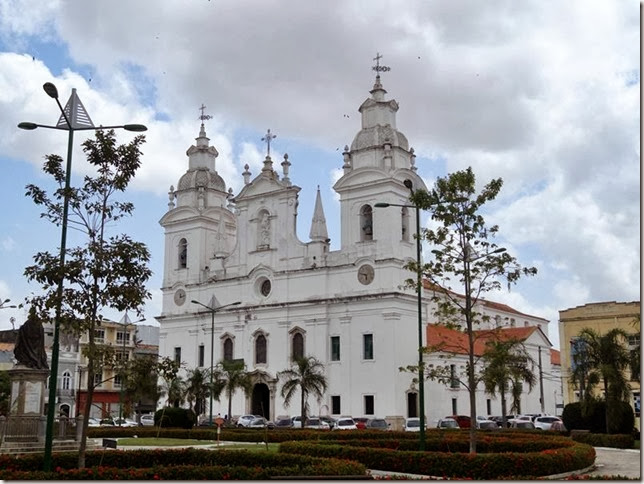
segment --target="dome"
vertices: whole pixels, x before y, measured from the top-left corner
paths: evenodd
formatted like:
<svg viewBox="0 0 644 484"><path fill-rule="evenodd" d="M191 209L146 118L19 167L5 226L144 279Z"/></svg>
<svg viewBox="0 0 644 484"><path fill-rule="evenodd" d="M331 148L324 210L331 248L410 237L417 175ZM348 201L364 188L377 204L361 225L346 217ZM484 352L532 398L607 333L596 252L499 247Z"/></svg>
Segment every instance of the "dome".
<svg viewBox="0 0 644 484"><path fill-rule="evenodd" d="M180 178L177 190L183 190L203 187L210 188L224 192L226 191L226 186L224 180L215 172L213 172L204 167L200 167L200 168L189 170Z"/></svg>
<svg viewBox="0 0 644 484"><path fill-rule="evenodd" d="M382 147L386 142L391 143L392 147L399 147L405 150L408 150L409 146L407 138L402 133L388 125L378 125L371 127L362 129L355 137L351 145L351 151L374 147Z"/></svg>

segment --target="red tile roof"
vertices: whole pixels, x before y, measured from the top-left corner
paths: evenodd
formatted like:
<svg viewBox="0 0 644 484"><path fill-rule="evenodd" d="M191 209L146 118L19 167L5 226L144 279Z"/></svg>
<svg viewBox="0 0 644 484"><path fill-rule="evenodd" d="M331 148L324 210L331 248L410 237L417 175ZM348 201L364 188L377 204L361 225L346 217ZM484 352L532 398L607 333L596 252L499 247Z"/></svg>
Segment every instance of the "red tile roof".
<svg viewBox="0 0 644 484"><path fill-rule="evenodd" d="M451 329L439 324L429 324L427 327L427 346L430 347L435 351L440 351L461 354L467 354L469 345L467 334L461 331L455 329ZM493 340L506 341L512 339L523 341L539 329L535 326L530 327L510 328L500 328L493 330L484 330L474 331L474 354L479 357L484 353L487 340Z"/></svg>
<svg viewBox="0 0 644 484"><path fill-rule="evenodd" d="M550 350L551 364L554 365L561 365L560 351L553 349Z"/></svg>

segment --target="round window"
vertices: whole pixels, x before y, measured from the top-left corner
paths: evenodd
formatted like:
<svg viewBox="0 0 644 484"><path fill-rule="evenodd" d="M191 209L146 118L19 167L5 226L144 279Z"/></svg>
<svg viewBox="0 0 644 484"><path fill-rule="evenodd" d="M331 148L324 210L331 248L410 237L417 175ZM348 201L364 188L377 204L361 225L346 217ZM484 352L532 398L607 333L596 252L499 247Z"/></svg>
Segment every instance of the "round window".
<svg viewBox="0 0 644 484"><path fill-rule="evenodd" d="M265 279L261 284L260 287L260 291L263 296L267 296L270 294L271 290L271 282L269 279Z"/></svg>

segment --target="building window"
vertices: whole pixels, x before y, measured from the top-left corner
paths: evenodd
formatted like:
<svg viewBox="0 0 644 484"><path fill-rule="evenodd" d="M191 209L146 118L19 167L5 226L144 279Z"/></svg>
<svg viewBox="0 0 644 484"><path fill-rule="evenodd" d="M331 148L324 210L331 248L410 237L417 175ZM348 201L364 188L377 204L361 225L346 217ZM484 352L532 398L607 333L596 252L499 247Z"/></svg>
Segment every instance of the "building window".
<svg viewBox="0 0 644 484"><path fill-rule="evenodd" d="M117 387L121 387L122 385L122 378L120 374L114 377L114 386Z"/></svg>
<svg viewBox="0 0 644 484"><path fill-rule="evenodd" d="M105 330L101 329L98 329L94 331L94 339L95 343L102 344L104 343L105 337Z"/></svg>
<svg viewBox="0 0 644 484"><path fill-rule="evenodd" d="M373 360L373 334L363 334L363 360Z"/></svg>
<svg viewBox="0 0 644 484"><path fill-rule="evenodd" d="M115 354L115 358L117 362L121 363L123 362L127 362L129 359L129 354L128 352L118 351Z"/></svg>
<svg viewBox="0 0 644 484"><path fill-rule="evenodd" d="M454 415L458 415L458 409L457 402L457 398L452 398L452 414Z"/></svg>
<svg viewBox="0 0 644 484"><path fill-rule="evenodd" d="M409 230L409 215L407 207L403 207L401 211L401 239L404 241L410 241Z"/></svg>
<svg viewBox="0 0 644 484"><path fill-rule="evenodd" d="M183 237L179 242L178 261L178 265L179 269L183 269L187 267L187 240Z"/></svg>
<svg viewBox="0 0 644 484"><path fill-rule="evenodd" d="M331 397L332 415L337 415L341 414L341 398L339 395L335 395Z"/></svg>
<svg viewBox="0 0 644 484"><path fill-rule="evenodd" d="M298 358L304 358L304 342L303 335L297 331L292 338L292 359L294 360Z"/></svg>
<svg viewBox="0 0 644 484"><path fill-rule="evenodd" d="M61 385L63 390L70 390L72 386L71 376L70 372L67 370L63 372L62 379L62 385Z"/></svg>
<svg viewBox="0 0 644 484"><path fill-rule="evenodd" d="M130 332L117 331L116 336L116 340L117 344L122 345L129 344L130 336Z"/></svg>
<svg viewBox="0 0 644 484"><path fill-rule="evenodd" d="M102 384L103 380L103 376L102 372L98 372L94 374L94 387L100 387Z"/></svg>
<svg viewBox="0 0 644 484"><path fill-rule="evenodd" d="M181 363L181 347L175 347L174 350L174 361L180 365Z"/></svg>
<svg viewBox="0 0 644 484"><path fill-rule="evenodd" d="M331 361L340 361L340 336L332 336L331 339Z"/></svg>
<svg viewBox="0 0 644 484"><path fill-rule="evenodd" d="M267 344L266 337L261 334L256 337L255 344L255 364L267 364Z"/></svg>
<svg viewBox="0 0 644 484"><path fill-rule="evenodd" d="M492 410L491 399L487 399L486 402L487 414L488 416L492 415Z"/></svg>
<svg viewBox="0 0 644 484"><path fill-rule="evenodd" d="M450 368L450 388L457 389L455 388L460 388L460 382L457 375L456 370L456 365L451 363Z"/></svg>
<svg viewBox="0 0 644 484"><path fill-rule="evenodd" d="M198 366L200 367L204 367L205 365L205 345L201 344L198 349Z"/></svg>
<svg viewBox="0 0 644 484"><path fill-rule="evenodd" d="M374 415L374 396L372 395L365 395L364 398L364 414L367 415Z"/></svg>
<svg viewBox="0 0 644 484"><path fill-rule="evenodd" d="M232 338L228 337L224 340L223 349L224 361L232 361L233 359L233 343Z"/></svg>
<svg viewBox="0 0 644 484"><path fill-rule="evenodd" d="M360 211L360 221L361 235L360 240L363 241L373 240L373 226L372 207L368 205L364 205Z"/></svg>

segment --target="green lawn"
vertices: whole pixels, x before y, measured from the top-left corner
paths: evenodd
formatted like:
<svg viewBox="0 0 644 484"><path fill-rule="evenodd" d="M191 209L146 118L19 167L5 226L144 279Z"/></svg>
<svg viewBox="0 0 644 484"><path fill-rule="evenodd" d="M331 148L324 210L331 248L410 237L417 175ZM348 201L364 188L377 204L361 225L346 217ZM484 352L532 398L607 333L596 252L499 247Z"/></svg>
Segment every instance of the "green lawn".
<svg viewBox="0 0 644 484"><path fill-rule="evenodd" d="M178 438L121 438L117 441L119 446L152 446L165 447L176 446L199 445L212 445L217 443L216 440L176 439ZM246 449L256 451L262 451L266 450L266 444L262 443L234 442L228 442L224 445L220 445L222 449ZM279 447L279 443L268 443L268 452L276 452Z"/></svg>

